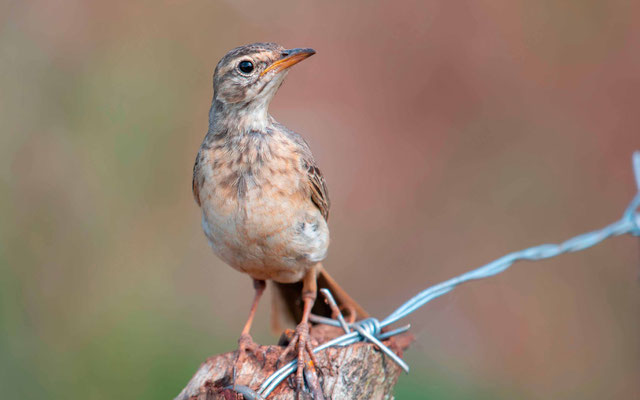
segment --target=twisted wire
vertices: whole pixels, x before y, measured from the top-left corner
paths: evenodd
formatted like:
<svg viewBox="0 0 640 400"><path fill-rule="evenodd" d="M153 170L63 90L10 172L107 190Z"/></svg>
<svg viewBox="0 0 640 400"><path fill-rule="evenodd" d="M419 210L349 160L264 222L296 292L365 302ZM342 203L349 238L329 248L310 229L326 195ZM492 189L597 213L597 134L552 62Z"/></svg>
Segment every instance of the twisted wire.
<svg viewBox="0 0 640 400"><path fill-rule="evenodd" d="M327 342L315 348L312 352L316 353L332 346L344 346L363 340L372 342L406 371L410 367L380 341L397 334L407 331L410 326L403 327L383 333L381 329L406 317L430 301L451 291L459 285L466 282L490 277L505 271L517 261L525 260L530 261L536 261L554 257L566 253L581 251L591 247L609 238L625 234L640 236L640 214L637 210L640 206L640 150L633 153L632 161L637 189L637 193L625 211L621 219L601 229L582 234L558 244L544 244L508 254L483 266L426 289L414 296L381 321L374 318L370 318L348 325L354 330ZM271 375L259 388L258 394L265 398L288 376L296 369L296 361L292 361ZM327 318L315 317L320 322L336 326L344 326L340 321Z"/></svg>

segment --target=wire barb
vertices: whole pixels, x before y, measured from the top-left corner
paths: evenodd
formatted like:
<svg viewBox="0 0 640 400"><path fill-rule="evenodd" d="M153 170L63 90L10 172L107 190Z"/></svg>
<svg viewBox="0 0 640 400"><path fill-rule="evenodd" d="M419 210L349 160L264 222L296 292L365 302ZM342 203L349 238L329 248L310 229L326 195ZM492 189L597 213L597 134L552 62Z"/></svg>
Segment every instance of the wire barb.
<svg viewBox="0 0 640 400"><path fill-rule="evenodd" d="M348 334L350 330L338 306L329 289L325 288L319 290L325 296L326 300L330 307L333 313L336 317L344 331Z"/></svg>
<svg viewBox="0 0 640 400"><path fill-rule="evenodd" d="M515 262L521 260L536 261L554 257L566 253L581 251L591 247L609 238L626 234L640 236L640 214L638 210L640 206L640 151L635 151L632 158L633 166L637 188L637 192L621 219L601 229L583 234L577 236L559 244L545 244L518 251L504 256L492 262L424 290L406 302L382 321L370 318L347 325L339 312L336 320L318 316L313 316L314 321L340 327L345 330L345 334L322 344L312 351L316 353L332 346L344 346L363 340L372 342L408 373L409 366L380 341L410 329L410 325L383 333L381 329L406 317L430 301L451 291L460 284L470 281L487 278L505 271ZM288 376L295 370L296 361L292 361L272 374L260 387L257 394L265 398ZM330 305L335 304L333 297L329 291L322 290ZM350 326L356 331L349 331Z"/></svg>

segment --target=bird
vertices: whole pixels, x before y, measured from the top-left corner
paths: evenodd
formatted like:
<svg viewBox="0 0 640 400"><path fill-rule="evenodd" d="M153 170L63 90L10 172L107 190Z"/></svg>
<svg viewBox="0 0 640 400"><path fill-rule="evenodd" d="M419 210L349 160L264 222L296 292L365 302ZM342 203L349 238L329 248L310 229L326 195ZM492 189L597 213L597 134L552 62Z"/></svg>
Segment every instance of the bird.
<svg viewBox="0 0 640 400"><path fill-rule="evenodd" d="M291 68L316 53L312 48L287 49L275 43L264 42L245 45L232 49L218 62L213 75L213 98L209 114L209 128L197 153L193 171L192 189L195 200L202 210L202 226L206 237L215 254L231 267L250 276L255 290L248 317L238 341L238 356L257 349L249 332L267 281L273 281L279 301L286 307L275 312L283 312L298 322L293 337L282 355L292 352L298 360L296 376L297 390L303 389L303 369L307 360L317 364L313 353L309 334L311 313L332 316L332 310L322 302L316 302L318 288L327 287L352 321L368 317L366 311L347 294L327 272L321 263L327 255L330 239L328 223L330 206L327 185L307 142L298 134L275 120L269 113L269 105Z"/></svg>

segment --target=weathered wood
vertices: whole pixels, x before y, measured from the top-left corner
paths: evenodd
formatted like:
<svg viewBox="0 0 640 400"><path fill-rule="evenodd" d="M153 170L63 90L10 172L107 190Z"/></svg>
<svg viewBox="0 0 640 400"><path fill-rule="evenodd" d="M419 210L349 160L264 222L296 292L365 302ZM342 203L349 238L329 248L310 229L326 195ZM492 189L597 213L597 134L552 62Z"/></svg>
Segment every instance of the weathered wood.
<svg viewBox="0 0 640 400"><path fill-rule="evenodd" d="M391 360L370 343L356 343L346 347L333 347L318 353L320 383L326 399L364 399L368 400L393 399L392 390L402 370ZM233 365L236 359L236 351L210 357L203 363L190 381L175 400L218 400L243 399L235 391L224 388L233 384ZM285 346L262 346L255 354L250 355L236 373L236 384L246 386L256 390L264 380L276 370L276 363ZM267 399L272 400L288 400L295 399L294 383L291 378L281 383ZM312 328L311 336L321 343L342 334L338 328L321 325ZM400 356L413 339L411 335L404 334L383 342ZM300 398L311 399L311 395L305 392Z"/></svg>

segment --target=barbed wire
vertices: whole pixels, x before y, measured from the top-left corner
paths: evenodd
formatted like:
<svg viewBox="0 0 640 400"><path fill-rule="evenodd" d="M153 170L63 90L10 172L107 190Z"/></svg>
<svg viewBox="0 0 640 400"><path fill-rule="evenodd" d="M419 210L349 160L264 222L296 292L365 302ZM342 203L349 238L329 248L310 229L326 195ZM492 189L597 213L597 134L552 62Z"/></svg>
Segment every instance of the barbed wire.
<svg viewBox="0 0 640 400"><path fill-rule="evenodd" d="M585 250L609 238L625 234L640 236L640 214L637 210L640 206L640 150L633 153L632 162L637 188L637 193L625 211L621 219L601 229L579 235L559 244L544 244L508 254L483 266L426 289L410 299L381 321L374 318L370 318L347 325L341 315L335 320L318 316L313 316L314 321L344 328L345 334L316 347L312 352L316 353L333 346L344 346L361 341L369 341L373 343L408 373L410 367L381 341L408 330L410 325L404 326L391 331L382 332L383 328L399 321L434 299L451 291L462 283L487 278L506 271L514 262L524 260L535 261L555 257L562 254ZM297 362L294 360L284 366L267 378L256 392L244 387L254 399L264 399L284 380L295 371ZM335 302L329 290L322 291L330 305L334 306Z"/></svg>

